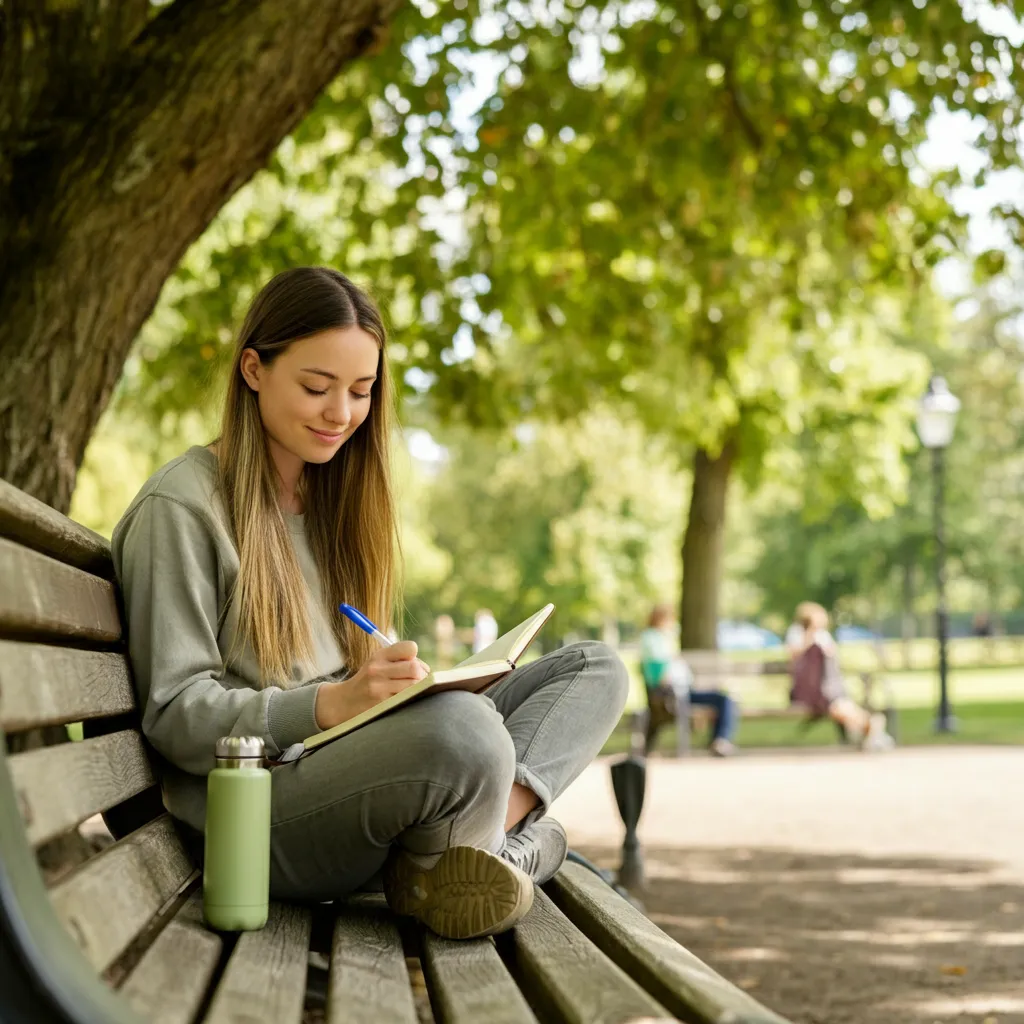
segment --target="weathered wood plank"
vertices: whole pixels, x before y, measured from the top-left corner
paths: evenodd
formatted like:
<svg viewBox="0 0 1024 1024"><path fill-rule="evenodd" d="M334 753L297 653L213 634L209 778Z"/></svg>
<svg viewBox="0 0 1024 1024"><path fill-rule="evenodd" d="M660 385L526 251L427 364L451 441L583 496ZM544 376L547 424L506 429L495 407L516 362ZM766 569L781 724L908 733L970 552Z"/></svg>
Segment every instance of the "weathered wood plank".
<svg viewBox="0 0 1024 1024"><path fill-rule="evenodd" d="M336 920L332 940L326 1013L328 1024L379 1024L416 1024L417 1017L401 939L395 920L383 909L345 909Z"/></svg>
<svg viewBox="0 0 1024 1024"><path fill-rule="evenodd" d="M116 805L153 785L155 780L140 734L133 730L125 730L81 742L41 748L10 756L9 766L29 839L36 846L75 827L87 818Z"/></svg>
<svg viewBox="0 0 1024 1024"><path fill-rule="evenodd" d="M163 815L104 851L51 890L51 897L55 910L97 971L105 970L162 907L180 891L193 874L193 867L175 831L169 816Z"/></svg>
<svg viewBox="0 0 1024 1024"><path fill-rule="evenodd" d="M673 1020L672 1015L606 956L557 909L545 893L538 890L532 910L512 932L512 954L523 986L541 1018L563 1021L567 1024L621 1024L643 1020L646 1024Z"/></svg>
<svg viewBox="0 0 1024 1024"><path fill-rule="evenodd" d="M242 933L229 960L206 1019L209 1024L299 1024L302 1017L311 927L311 915L308 908L272 902L267 925L262 930Z"/></svg>
<svg viewBox="0 0 1024 1024"><path fill-rule="evenodd" d="M491 939L455 941L424 932L424 966L432 1003L440 1024L476 1024L482 1020L494 1024L535 1024L537 1019L501 959Z"/></svg>
<svg viewBox="0 0 1024 1024"><path fill-rule="evenodd" d="M62 648L47 645L0 640L0 727L9 732L47 725L55 725L130 712L136 705L127 658L123 654Z"/></svg>
<svg viewBox="0 0 1024 1024"><path fill-rule="evenodd" d="M119 989L143 1020L155 1024L191 1024L201 1005L221 955L223 941L220 935L204 927L202 917L202 893L197 891L182 906L178 912L167 924Z"/></svg>
<svg viewBox="0 0 1024 1024"><path fill-rule="evenodd" d="M15 487L6 481L0 480L0 537L7 537L86 571L112 579L113 573L109 544L103 537L64 516L49 506Z"/></svg>
<svg viewBox="0 0 1024 1024"><path fill-rule="evenodd" d="M716 973L619 896L596 875L579 865L566 864L550 885L558 904L578 928L606 954L677 1016L694 1024L786 1024L785 1020Z"/></svg>
<svg viewBox="0 0 1024 1024"><path fill-rule="evenodd" d="M121 638L121 625L113 584L105 580L6 539L0 538L0 635L8 637L30 637L43 636L87 641L114 642Z"/></svg>

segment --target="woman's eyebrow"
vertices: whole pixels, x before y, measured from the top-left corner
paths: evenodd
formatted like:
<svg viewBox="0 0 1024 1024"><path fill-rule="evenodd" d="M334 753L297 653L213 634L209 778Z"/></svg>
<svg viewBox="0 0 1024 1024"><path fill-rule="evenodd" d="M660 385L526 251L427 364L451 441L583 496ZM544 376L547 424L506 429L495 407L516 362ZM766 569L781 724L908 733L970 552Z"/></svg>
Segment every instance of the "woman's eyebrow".
<svg viewBox="0 0 1024 1024"><path fill-rule="evenodd" d="M329 371L317 368L302 368L301 372L306 372L320 375L328 378L332 380L338 380L337 375ZM376 374L362 377L356 379L356 383L361 382L374 381L376 378Z"/></svg>

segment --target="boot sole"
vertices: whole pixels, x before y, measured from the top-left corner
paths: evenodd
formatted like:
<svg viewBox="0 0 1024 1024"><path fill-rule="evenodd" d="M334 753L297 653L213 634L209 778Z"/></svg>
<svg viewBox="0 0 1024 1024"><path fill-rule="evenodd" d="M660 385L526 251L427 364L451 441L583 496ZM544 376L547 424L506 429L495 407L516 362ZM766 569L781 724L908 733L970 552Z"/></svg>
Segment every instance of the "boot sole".
<svg viewBox="0 0 1024 1024"><path fill-rule="evenodd" d="M394 854L385 871L384 890L389 907L397 914L414 917L440 936L456 939L465 939L497 934L510 928L530 910L534 896L533 882L528 875L495 855L473 847L454 847L444 852L433 868L425 869L415 864L406 854Z"/></svg>

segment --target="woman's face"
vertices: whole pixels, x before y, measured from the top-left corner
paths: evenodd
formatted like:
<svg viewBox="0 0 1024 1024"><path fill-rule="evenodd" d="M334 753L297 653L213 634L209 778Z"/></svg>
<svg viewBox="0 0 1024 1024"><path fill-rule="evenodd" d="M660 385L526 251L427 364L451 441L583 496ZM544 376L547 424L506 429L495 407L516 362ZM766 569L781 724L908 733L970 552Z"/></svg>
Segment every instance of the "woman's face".
<svg viewBox="0 0 1024 1024"><path fill-rule="evenodd" d="M262 422L272 442L281 449L304 462L324 463L330 460L370 414L371 388L377 376L379 349L375 337L357 326L324 331L293 343L268 366L262 363L254 350L246 349L242 354L240 369L247 384L257 393Z"/></svg>

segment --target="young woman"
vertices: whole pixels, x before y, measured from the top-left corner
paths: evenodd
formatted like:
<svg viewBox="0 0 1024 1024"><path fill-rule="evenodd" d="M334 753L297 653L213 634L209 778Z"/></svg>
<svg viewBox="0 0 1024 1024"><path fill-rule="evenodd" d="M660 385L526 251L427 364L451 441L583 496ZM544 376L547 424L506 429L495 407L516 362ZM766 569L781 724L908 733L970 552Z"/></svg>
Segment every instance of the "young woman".
<svg viewBox="0 0 1024 1024"><path fill-rule="evenodd" d="M276 276L253 301L236 344L219 438L208 447L194 447L153 474L113 532L113 554L125 601L130 650L146 735L165 763L161 778L165 804L173 815L199 833L204 828L206 773L214 767L214 741L227 734L260 736L271 760L293 743L346 720L420 679L428 672L411 641L383 648L336 611L346 601L388 628L396 602L396 522L389 476L393 399L382 319L371 300L339 272L324 268L298 268ZM566 855L565 832L544 812L600 749L622 711L628 686L625 670L612 650L593 642L562 648L513 672L482 696L458 691L431 696L372 722L302 759L272 768L272 896L286 899L331 900L367 884L383 869L383 890L395 912L414 916L442 935L459 938L495 933L511 926L530 908L534 885L554 875Z"/></svg>
<svg viewBox="0 0 1024 1024"><path fill-rule="evenodd" d="M840 724L851 742L857 743L864 749L888 749L894 742L886 731L885 715L878 713L873 714L853 701L848 695L840 669L836 644L829 631L829 617L826 608L814 602L802 602L796 609L793 622L787 631L785 642L789 653L792 684L790 695L791 703L803 705L816 715L830 718Z"/></svg>
<svg viewBox="0 0 1024 1024"><path fill-rule="evenodd" d="M649 755L653 751L657 734L662 726L675 718L675 709L680 699L688 700L690 704L711 707L714 715L709 747L710 752L717 757L730 756L735 750L733 741L739 718L739 708L735 700L722 690L696 690L691 687L693 675L687 664L679 658L671 633L674 618L671 606L657 603L651 611L646 629L640 635L641 670L648 697L649 717L644 751Z"/></svg>

